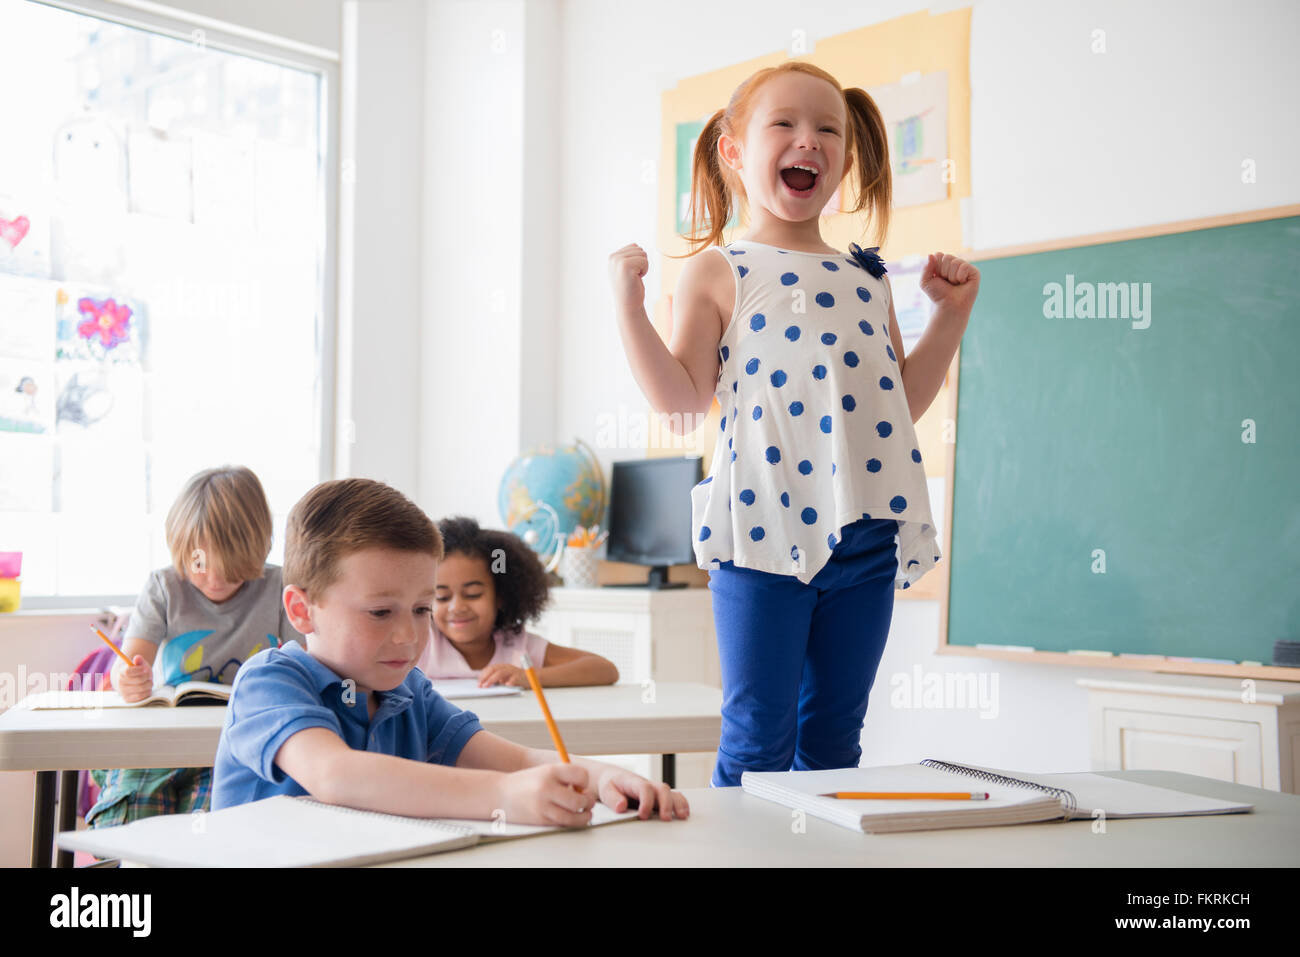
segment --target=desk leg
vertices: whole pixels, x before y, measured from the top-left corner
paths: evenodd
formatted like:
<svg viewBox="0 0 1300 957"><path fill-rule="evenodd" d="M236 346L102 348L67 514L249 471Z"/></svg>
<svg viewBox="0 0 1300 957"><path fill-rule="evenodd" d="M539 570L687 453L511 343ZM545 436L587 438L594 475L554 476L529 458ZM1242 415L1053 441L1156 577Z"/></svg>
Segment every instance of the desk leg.
<svg viewBox="0 0 1300 957"><path fill-rule="evenodd" d="M74 830L76 826L76 814L79 786L79 771L73 770L60 771L60 780L58 802L58 828L60 832ZM74 852L58 849L55 853L55 866L59 868L73 868Z"/></svg>
<svg viewBox="0 0 1300 957"><path fill-rule="evenodd" d="M37 771L33 817L33 833L31 857L31 867L36 868L48 868L51 864L51 860L54 826L54 809L56 782L56 771Z"/></svg>
<svg viewBox="0 0 1300 957"><path fill-rule="evenodd" d="M675 754L664 754L662 757L662 779L671 788L675 788Z"/></svg>

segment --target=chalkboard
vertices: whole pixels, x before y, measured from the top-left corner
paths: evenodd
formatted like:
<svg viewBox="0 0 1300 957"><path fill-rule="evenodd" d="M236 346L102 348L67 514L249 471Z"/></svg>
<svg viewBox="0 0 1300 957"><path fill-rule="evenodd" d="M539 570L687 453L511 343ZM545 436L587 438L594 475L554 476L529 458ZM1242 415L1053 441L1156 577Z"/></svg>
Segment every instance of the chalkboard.
<svg viewBox="0 0 1300 957"><path fill-rule="evenodd" d="M1086 650L1270 662L1274 640L1300 638L1300 218L1289 217L978 261L982 287L959 353L946 643L1029 646L1044 651Z"/></svg>

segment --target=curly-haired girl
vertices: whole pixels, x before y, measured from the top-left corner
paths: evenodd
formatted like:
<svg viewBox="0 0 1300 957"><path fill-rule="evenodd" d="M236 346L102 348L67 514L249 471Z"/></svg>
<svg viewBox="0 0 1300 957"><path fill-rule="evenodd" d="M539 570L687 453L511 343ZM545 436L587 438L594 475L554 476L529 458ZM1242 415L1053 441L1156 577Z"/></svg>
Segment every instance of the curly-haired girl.
<svg viewBox="0 0 1300 957"><path fill-rule="evenodd" d="M615 664L593 653L554 644L525 630L525 625L541 613L550 594L545 570L535 553L516 535L503 531L481 529L473 518L453 517L438 522L445 554L437 569L434 614L434 635L417 666L431 679L478 677L481 688L498 684L528 687L527 678L517 659L525 650L535 664L538 679L544 686L563 686L613 684L619 678Z"/></svg>

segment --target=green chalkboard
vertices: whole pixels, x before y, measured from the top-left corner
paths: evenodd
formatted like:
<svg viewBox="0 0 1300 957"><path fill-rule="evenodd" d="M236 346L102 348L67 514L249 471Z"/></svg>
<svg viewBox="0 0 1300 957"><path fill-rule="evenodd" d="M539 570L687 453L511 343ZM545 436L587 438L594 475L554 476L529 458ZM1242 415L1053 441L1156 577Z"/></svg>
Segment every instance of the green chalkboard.
<svg viewBox="0 0 1300 957"><path fill-rule="evenodd" d="M1270 662L1274 640L1300 640L1300 218L1283 218L980 261L981 289L959 353L947 643L1029 646L1044 651L1088 650ZM1128 285L1129 302L1121 302L1118 284Z"/></svg>

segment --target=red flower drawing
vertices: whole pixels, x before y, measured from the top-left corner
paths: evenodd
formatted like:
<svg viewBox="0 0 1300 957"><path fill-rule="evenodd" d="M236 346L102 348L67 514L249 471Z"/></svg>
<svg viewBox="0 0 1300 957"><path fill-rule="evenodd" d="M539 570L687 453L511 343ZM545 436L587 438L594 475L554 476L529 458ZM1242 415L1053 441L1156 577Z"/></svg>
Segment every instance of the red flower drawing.
<svg viewBox="0 0 1300 957"><path fill-rule="evenodd" d="M129 339L129 328L132 309L124 303L118 304L113 298L97 301L84 297L78 300L78 310L85 316L77 327L79 335L88 340L98 337L104 349L110 350Z"/></svg>

